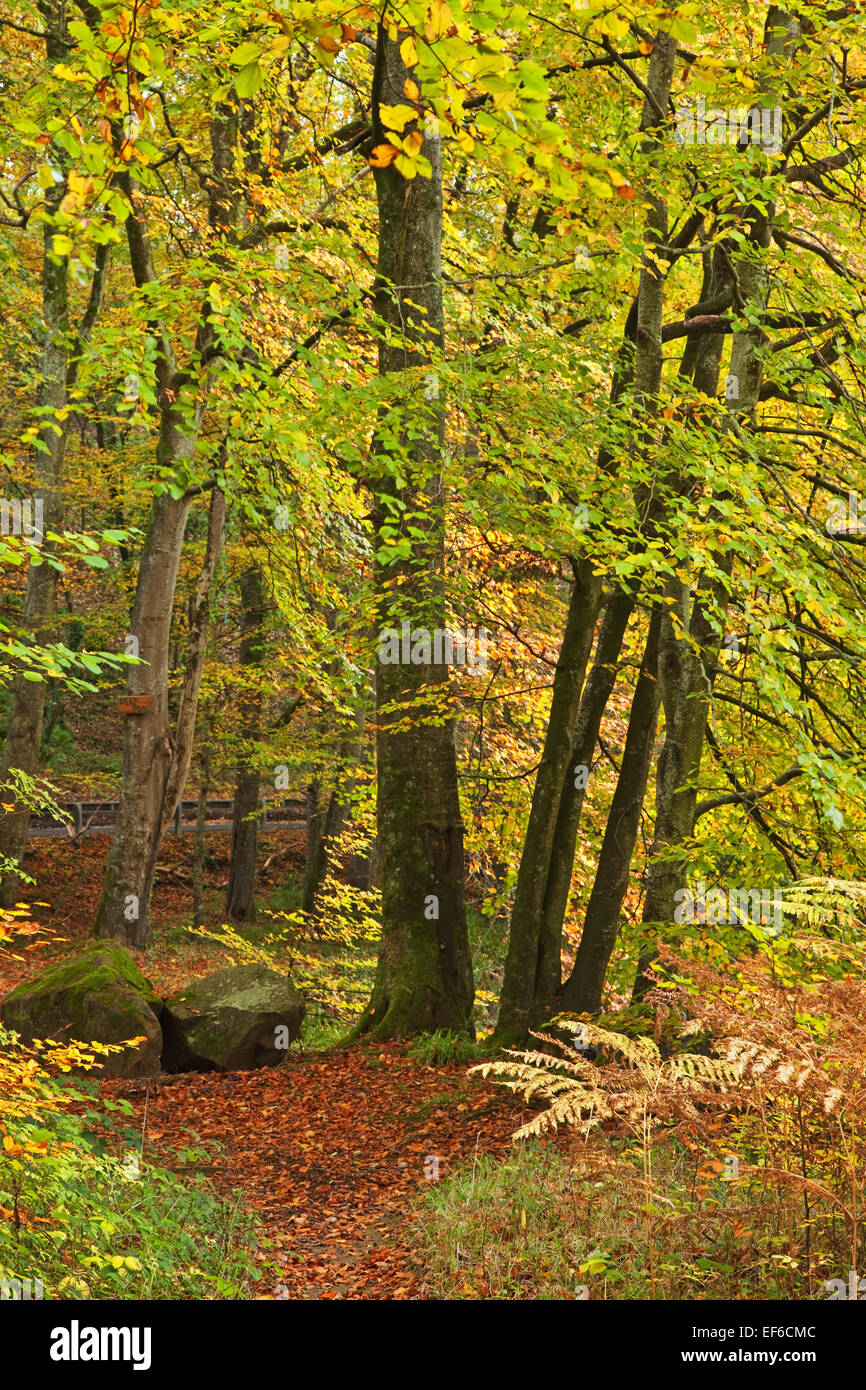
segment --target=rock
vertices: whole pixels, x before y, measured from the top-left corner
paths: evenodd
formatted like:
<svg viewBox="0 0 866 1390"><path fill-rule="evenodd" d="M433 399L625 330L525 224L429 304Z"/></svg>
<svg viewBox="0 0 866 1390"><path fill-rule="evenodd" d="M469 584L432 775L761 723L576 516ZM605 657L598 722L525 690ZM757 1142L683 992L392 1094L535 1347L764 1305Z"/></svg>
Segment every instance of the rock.
<svg viewBox="0 0 866 1390"><path fill-rule="evenodd" d="M276 1065L285 1058L287 1045L298 1034L306 1009L305 1002L288 977L260 964L230 967L196 981L165 1001L163 1066L166 1071L216 1070L221 1071L242 1070Z"/></svg>
<svg viewBox="0 0 866 1390"><path fill-rule="evenodd" d="M6 1028L18 1032L26 1044L35 1038L53 1039L62 1044L69 1041L115 1043L142 1036L146 1041L124 1051L110 1054L103 1060L103 1072L115 1076L148 1075L159 1072L163 1038L159 1019L164 1007L127 949L114 941L99 941L14 988L0 1003L0 1019Z"/></svg>

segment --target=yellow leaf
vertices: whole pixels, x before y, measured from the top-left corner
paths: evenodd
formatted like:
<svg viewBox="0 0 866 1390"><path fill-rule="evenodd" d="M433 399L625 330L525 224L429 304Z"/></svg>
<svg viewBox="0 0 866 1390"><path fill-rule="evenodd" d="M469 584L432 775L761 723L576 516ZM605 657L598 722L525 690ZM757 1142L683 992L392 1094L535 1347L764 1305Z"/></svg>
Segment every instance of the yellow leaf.
<svg viewBox="0 0 866 1390"><path fill-rule="evenodd" d="M429 41L434 41L446 33L453 23L453 19L448 4L441 0L431 0L428 20L424 27L425 38Z"/></svg>
<svg viewBox="0 0 866 1390"><path fill-rule="evenodd" d="M404 176L408 180L415 178L418 172L417 166L413 161L403 154L399 154L395 161L395 166Z"/></svg>
<svg viewBox="0 0 866 1390"><path fill-rule="evenodd" d="M403 92L411 101L418 101L420 93L418 86L413 80L409 79L404 85Z"/></svg>
<svg viewBox="0 0 866 1390"><path fill-rule="evenodd" d="M76 82L87 81L88 79L86 74L75 71L67 65L62 63L57 63L52 70L54 75L59 78L68 81Z"/></svg>
<svg viewBox="0 0 866 1390"><path fill-rule="evenodd" d="M88 199L93 192L94 182L93 178L89 176L85 176L72 172L68 178L68 186L71 192L75 193L83 200Z"/></svg>
<svg viewBox="0 0 866 1390"><path fill-rule="evenodd" d="M410 68L415 66L418 61L418 53L414 38L410 35L400 44L400 57L405 67Z"/></svg>
<svg viewBox="0 0 866 1390"><path fill-rule="evenodd" d="M388 129L402 132L408 122L416 118L417 112L410 106L403 104L392 106L381 103L379 109L382 122Z"/></svg>
<svg viewBox="0 0 866 1390"><path fill-rule="evenodd" d="M55 255L62 257L67 256L73 251L73 242L71 238L65 235L58 234L53 236L52 243L52 249Z"/></svg>
<svg viewBox="0 0 866 1390"><path fill-rule="evenodd" d="M525 1208L521 1208L520 1219L521 1228L525 1229L527 1225L527 1220L526 1215Z"/></svg>

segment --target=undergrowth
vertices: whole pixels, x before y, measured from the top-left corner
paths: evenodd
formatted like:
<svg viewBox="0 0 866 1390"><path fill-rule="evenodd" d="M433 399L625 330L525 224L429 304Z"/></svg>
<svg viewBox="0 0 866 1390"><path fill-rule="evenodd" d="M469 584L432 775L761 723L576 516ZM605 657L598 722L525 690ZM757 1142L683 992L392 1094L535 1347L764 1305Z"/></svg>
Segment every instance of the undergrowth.
<svg viewBox="0 0 866 1390"><path fill-rule="evenodd" d="M0 1282L15 1290L12 1281L40 1281L45 1299L234 1299L243 1297L252 1277L254 1225L238 1194L231 1201L218 1196L202 1176L175 1173L144 1161L139 1151L140 1138L117 1123L132 1112L127 1101L109 1102L94 1110L94 1083L55 1074L92 1062L93 1054L82 1048L29 1048L0 1028L0 1258ZM179 1159L193 1164L208 1155L189 1148Z"/></svg>

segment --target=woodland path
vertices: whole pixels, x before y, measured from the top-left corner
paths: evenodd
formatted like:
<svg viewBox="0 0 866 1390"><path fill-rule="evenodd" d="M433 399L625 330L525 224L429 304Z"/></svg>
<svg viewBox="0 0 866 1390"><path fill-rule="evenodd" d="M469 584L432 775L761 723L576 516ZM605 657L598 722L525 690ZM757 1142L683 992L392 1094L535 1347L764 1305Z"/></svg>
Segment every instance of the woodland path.
<svg viewBox="0 0 866 1390"><path fill-rule="evenodd" d="M128 1099L135 1113L134 1128L145 1128L145 1157L172 1167L174 1151L200 1141L215 1141L221 1149L205 1172L224 1196L240 1190L274 1246L261 1256L267 1268L252 1290L252 1297L304 1299L418 1299L426 1296L410 1250L416 1203L427 1184L425 1161L436 1157L440 1179L478 1153L504 1154L525 1112L517 1100L468 1075L465 1065L429 1068L407 1058L405 1046L388 1043L326 1054L293 1055L279 1068L243 1073L167 1076L151 1081L107 1080L100 1088L105 1097ZM467 1280L478 1280L478 1271L466 1269Z"/></svg>

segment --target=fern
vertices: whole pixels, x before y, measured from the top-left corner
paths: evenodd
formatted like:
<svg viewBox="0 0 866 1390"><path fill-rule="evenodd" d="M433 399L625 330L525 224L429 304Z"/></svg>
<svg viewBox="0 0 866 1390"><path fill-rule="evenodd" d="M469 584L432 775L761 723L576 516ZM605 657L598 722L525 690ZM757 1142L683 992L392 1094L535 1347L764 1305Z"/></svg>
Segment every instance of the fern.
<svg viewBox="0 0 866 1390"><path fill-rule="evenodd" d="M586 1133L610 1119L633 1126L670 1120L678 1100L680 1112L699 1122L698 1104L711 1098L717 1103L738 1080L736 1068L728 1061L697 1054L682 1054L664 1060L655 1041L647 1036L629 1037L591 1023L558 1018L557 1025L579 1037L582 1046L593 1046L613 1060L603 1067L568 1049L565 1043L547 1034L532 1034L550 1050L506 1051L505 1059L486 1062L470 1069L486 1077L490 1076L529 1101L541 1102L546 1108L516 1131L514 1138L526 1138L565 1125L581 1125Z"/></svg>

